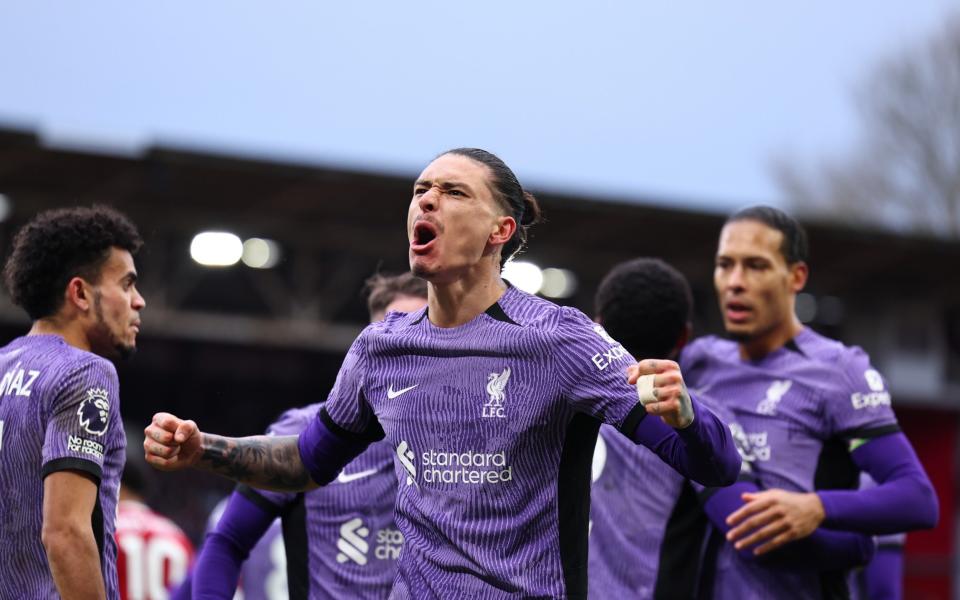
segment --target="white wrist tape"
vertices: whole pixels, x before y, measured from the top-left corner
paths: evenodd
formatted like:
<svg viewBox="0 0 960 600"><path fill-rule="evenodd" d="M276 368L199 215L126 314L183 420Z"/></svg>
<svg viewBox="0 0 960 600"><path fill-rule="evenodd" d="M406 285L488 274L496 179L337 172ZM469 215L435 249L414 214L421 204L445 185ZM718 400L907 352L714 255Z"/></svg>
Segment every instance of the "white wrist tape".
<svg viewBox="0 0 960 600"><path fill-rule="evenodd" d="M654 381L655 375L652 374L648 375L644 375L639 377L636 383L636 387L639 399L644 406L658 401L653 393L654 387Z"/></svg>

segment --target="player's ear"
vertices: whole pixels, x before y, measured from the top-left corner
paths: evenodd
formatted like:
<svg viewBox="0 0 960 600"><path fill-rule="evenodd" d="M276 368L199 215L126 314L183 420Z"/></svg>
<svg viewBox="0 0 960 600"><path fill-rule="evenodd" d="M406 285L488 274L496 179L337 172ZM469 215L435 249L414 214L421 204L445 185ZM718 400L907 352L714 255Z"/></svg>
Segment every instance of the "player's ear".
<svg viewBox="0 0 960 600"><path fill-rule="evenodd" d="M74 277L68 282L65 293L66 302L71 305L84 312L88 311L92 304L92 290L84 279L80 277Z"/></svg>
<svg viewBox="0 0 960 600"><path fill-rule="evenodd" d="M487 242L492 245L502 245L509 241L516 231L517 227L516 220L511 216L498 216L495 221L490 235Z"/></svg>
<svg viewBox="0 0 960 600"><path fill-rule="evenodd" d="M807 282L809 274L809 269L807 264L802 261L798 261L790 265L789 264L790 274L790 288L794 293L798 293L803 290Z"/></svg>

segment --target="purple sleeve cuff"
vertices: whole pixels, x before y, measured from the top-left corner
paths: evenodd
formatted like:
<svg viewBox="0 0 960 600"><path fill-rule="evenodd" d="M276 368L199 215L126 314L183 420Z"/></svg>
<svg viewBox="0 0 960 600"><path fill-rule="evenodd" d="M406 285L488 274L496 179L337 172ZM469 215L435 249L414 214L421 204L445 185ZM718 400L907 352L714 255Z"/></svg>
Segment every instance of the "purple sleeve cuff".
<svg viewBox="0 0 960 600"><path fill-rule="evenodd" d="M879 535L936 527L939 511L936 494L911 445L903 433L893 433L873 439L853 451L851 455L856 465L871 476L877 483L876 487L860 490L828 490L818 491L826 515L824 526Z"/></svg>
<svg viewBox="0 0 960 600"><path fill-rule="evenodd" d="M255 503L238 492L234 492L231 496L222 516L213 531L208 535L195 565L192 589L194 599L232 599L236 589L242 565L253 548L267 530L277 515L266 511L263 504Z"/></svg>
<svg viewBox="0 0 960 600"><path fill-rule="evenodd" d="M871 537L856 533L832 531L820 528L811 535L786 545L776 551L760 556L754 555L753 550L759 544L741 549L737 553L744 560L771 566L798 567L824 571L845 570L865 565L873 555L875 547ZM731 528L726 522L726 517L744 505L742 493L759 491L758 485L749 481L739 481L728 487L705 492L704 510L713 526L725 536Z"/></svg>
<svg viewBox="0 0 960 600"><path fill-rule="evenodd" d="M659 418L642 418L628 435L632 440L649 448L665 462L686 477L705 486L725 486L734 483L740 471L741 461L728 427L708 409L691 398L695 417L693 423L685 429L677 430L667 425ZM634 410L645 411L644 407L639 403ZM628 418L627 422L636 424L636 419Z"/></svg>
<svg viewBox="0 0 960 600"><path fill-rule="evenodd" d="M695 417L693 422L686 428L676 431L692 451L716 477L711 483L699 482L705 485L719 486L730 485L736 481L741 471L742 461L728 425L705 406L697 401L691 393L691 403Z"/></svg>
<svg viewBox="0 0 960 600"><path fill-rule="evenodd" d="M383 437L382 431L368 435L350 432L337 425L327 414L324 406L318 412L317 417L312 419L307 427L298 437L298 448L301 459L314 482L321 486L333 481L346 464L361 453L372 442Z"/></svg>

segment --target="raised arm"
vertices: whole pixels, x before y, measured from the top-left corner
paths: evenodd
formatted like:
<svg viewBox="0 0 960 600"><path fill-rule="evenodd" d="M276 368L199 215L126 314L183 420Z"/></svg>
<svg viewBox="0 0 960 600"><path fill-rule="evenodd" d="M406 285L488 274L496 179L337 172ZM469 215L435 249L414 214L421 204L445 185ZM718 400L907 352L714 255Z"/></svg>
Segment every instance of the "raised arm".
<svg viewBox="0 0 960 600"><path fill-rule="evenodd" d="M300 458L296 436L256 436L240 438L233 438L200 432L194 421L181 419L168 413L157 413L145 431L144 448L147 462L160 470L173 471L190 467L215 473L254 487L284 491L303 491L317 486L312 481Z"/></svg>
<svg viewBox="0 0 960 600"><path fill-rule="evenodd" d="M628 369L628 383L634 385L644 376L652 377L649 389L641 392L642 406L638 405L621 427L621 431L634 441L649 448L668 464L685 476L705 486L726 486L736 481L741 465L741 459L728 426L706 407L692 398L685 385L677 363L665 360L643 360ZM648 415L656 415L661 418L644 418Z"/></svg>
<svg viewBox="0 0 960 600"><path fill-rule="evenodd" d="M200 432L194 421L182 420L168 413L158 413L145 431L144 447L147 461L158 469L170 471L191 467L219 474L252 487L281 491L306 491L328 483L333 480L343 467L364 450L375 437L357 435L337 427L322 408L300 436L256 436L241 438L231 438Z"/></svg>

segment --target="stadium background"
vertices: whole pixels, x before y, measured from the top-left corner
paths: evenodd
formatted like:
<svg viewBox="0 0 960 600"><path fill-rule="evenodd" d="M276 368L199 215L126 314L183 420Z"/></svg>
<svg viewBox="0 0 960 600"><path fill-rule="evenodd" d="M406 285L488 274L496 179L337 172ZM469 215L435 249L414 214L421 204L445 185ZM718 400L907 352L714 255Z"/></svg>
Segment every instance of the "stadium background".
<svg viewBox="0 0 960 600"><path fill-rule="evenodd" d="M548 222L535 229L526 261L574 274L577 289L556 301L590 311L592 295L603 274L616 262L642 255L660 256L684 271L694 288L696 334L721 332L712 285L712 257L724 213L758 199L783 205L785 200L756 163L782 146L806 151L837 148L853 136L844 93L819 93L852 84L873 60L933 33L956 2L927 0L910 4L858 1L839 4L637 5L611 2L573 9L556 4L487 2L472 8L417 1L370 9L366 4L286 5L270 12L243 2L206 2L184 15L176 3L135 7L119 2L60 6L54 11L27 3L0 3L0 248L5 256L12 232L39 209L99 202L119 207L137 221L148 244L137 260L147 304L138 355L119 369L125 419L144 424L159 409L190 417L208 430L237 435L260 433L283 409L321 399L330 387L345 350L366 321L361 284L373 271L398 272L406 267L404 219L411 180L431 155L453 145L480 145L501 153L541 200ZM807 324L832 337L863 346L890 382L898 416L938 491L942 516L936 530L911 534L907 541L906 598L960 598L957 474L960 469L960 237L913 234L868 226L869 213L853 218L808 218L812 276L800 306ZM199 542L208 512L231 488L224 480L189 473L159 476L150 500ZM282 257L274 268L202 267L188 250L195 234L211 229L275 241ZM0 294L0 344L24 332L27 319Z"/></svg>
<svg viewBox="0 0 960 600"><path fill-rule="evenodd" d="M159 147L136 159L46 148L28 131L0 131L0 188L11 201L12 214L0 226L0 246L7 248L14 229L38 210L70 204L104 202L126 211L141 227L147 245L137 260L147 307L137 357L120 366L124 418L145 424L154 412L164 410L195 419L203 428L232 435L259 434L284 409L319 400L328 392L347 347L367 319L361 284L373 271L400 272L406 265L404 220L411 178L242 159ZM960 279L944 272L945 265L960 265L960 244L921 237L894 236L845 224L808 223L812 251L806 315L810 326L845 343L862 345L891 383L897 414L938 491L942 514L938 529L909 535L907 547L907 598L948 598L955 568L957 493L960 368ZM539 195L548 221L536 229L525 262L572 271L578 283L574 294L554 300L591 311L592 294L604 273L617 262L637 256L660 256L677 266L692 281L697 334L722 332L712 286L712 258L722 215L615 202L601 197L569 197L546 193ZM224 480L189 473L159 475L152 502L199 540L210 508L231 488ZM259 237L275 240L284 258L275 268L204 267L194 262L188 249L193 235L204 230L232 231L242 238ZM0 333L5 341L23 333L29 322L4 296L0 303Z"/></svg>

